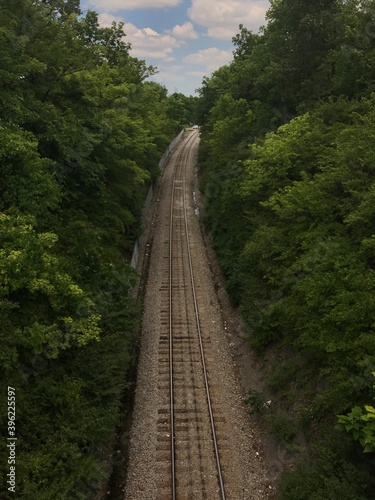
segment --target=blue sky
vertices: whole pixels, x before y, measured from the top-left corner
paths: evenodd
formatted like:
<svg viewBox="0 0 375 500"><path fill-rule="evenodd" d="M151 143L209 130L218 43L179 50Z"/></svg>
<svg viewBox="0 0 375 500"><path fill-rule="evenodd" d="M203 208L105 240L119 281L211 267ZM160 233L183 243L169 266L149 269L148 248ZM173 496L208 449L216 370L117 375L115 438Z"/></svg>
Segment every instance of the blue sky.
<svg viewBox="0 0 375 500"><path fill-rule="evenodd" d="M265 14L269 6L269 0L81 0L81 10L92 9L99 13L99 20L102 25L110 25L113 20L125 22L124 29L127 35L127 41L132 44L132 55L141 59L158 68L158 74L152 78L166 86L170 93L177 91L193 96L196 88L200 87L203 76L209 76L215 69L231 61L233 46L230 39L238 32L238 25L241 23L254 32L258 32L259 27L265 24Z"/></svg>

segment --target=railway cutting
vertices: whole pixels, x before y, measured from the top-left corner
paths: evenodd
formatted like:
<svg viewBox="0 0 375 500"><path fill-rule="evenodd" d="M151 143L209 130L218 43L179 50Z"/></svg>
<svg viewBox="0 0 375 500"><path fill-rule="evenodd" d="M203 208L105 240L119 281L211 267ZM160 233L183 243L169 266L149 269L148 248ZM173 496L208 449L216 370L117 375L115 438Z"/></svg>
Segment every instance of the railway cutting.
<svg viewBox="0 0 375 500"><path fill-rule="evenodd" d="M197 131L190 131L183 139L164 170L160 186L159 201L155 202L153 222L154 237L146 292L141 351L131 443L129 467L125 495L126 499L178 500L267 498L264 486L254 475L262 466L254 456L247 462L252 452L251 434L245 430L248 423L237 387L223 326L223 320L213 284L195 209L195 165L199 136Z"/></svg>

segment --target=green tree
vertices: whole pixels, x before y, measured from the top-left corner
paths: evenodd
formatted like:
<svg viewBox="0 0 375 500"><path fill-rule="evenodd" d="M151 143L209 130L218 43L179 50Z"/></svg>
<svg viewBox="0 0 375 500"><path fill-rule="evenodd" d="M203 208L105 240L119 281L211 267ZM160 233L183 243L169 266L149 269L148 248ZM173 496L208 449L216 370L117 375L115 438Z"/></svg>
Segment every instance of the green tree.
<svg viewBox="0 0 375 500"><path fill-rule="evenodd" d="M168 96L164 87L144 80L156 70L131 56L122 23L105 28L100 26L96 12L89 11L82 17L77 0L16 0L2 2L0 9L0 114L0 169L1 173L0 222L0 306L2 315L0 361L1 378L17 389L17 497L22 498L89 498L109 473L101 462L103 456L109 457L124 390L129 384L129 374L136 360L139 307L130 294L136 276L127 263L141 224L141 209L150 183L157 178L159 159L177 128L168 115ZM2 414L1 427L5 436L7 423ZM1 443L1 454L7 455L6 443ZM0 498L11 498L2 488ZM4 468L1 473L2 484L6 485ZM0 398L5 409L5 392Z"/></svg>

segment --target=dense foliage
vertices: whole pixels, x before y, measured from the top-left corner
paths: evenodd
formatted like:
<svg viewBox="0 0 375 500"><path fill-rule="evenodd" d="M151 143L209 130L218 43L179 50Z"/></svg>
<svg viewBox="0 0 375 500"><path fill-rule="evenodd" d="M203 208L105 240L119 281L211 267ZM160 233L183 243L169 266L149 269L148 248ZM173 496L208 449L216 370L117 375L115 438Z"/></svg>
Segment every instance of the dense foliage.
<svg viewBox="0 0 375 500"><path fill-rule="evenodd" d="M189 117L194 101L178 94L169 97L164 87L145 79L156 71L130 55L121 23L105 29L99 25L97 13L90 11L81 16L78 0L2 0L0 7L0 241L0 365L2 385L1 397L1 436L7 437L6 386L14 387L16 394L16 495L17 499L89 498L108 471L101 463L110 455L111 439L118 421L121 396L128 383L127 375L135 358L140 308L129 292L136 276L126 263L141 228L141 210L149 185L157 176L159 159L168 143ZM1 439L1 498L14 498L14 493L6 491L9 468L7 441Z"/></svg>
<svg viewBox="0 0 375 500"><path fill-rule="evenodd" d="M375 3L371 1L319 0L307 3L294 0L273 0L268 15L268 25L257 36L242 26L234 40L234 61L204 80L200 90L202 135L200 154L201 183L206 199L206 222L211 229L232 298L240 306L249 328L250 343L262 353L277 353L275 364L269 368L268 383L283 403L278 408L295 431L283 434L290 437L303 429L308 443L309 459L284 476L280 491L283 499L375 498L375 450L373 373L375 369L375 106Z"/></svg>

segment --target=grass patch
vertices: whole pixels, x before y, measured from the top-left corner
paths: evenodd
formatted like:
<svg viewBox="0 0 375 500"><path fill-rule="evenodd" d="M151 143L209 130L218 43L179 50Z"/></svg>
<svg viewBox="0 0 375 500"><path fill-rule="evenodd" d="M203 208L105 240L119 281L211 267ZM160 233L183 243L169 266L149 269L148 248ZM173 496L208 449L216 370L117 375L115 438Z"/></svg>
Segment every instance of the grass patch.
<svg viewBox="0 0 375 500"><path fill-rule="evenodd" d="M248 405L249 409L249 413L252 415L261 415L263 412L266 406L263 395L259 392L253 389L249 389L247 398L245 400L245 404Z"/></svg>
<svg viewBox="0 0 375 500"><path fill-rule="evenodd" d="M276 391L289 388L290 384L298 380L298 374L301 370L301 367L293 361L285 361L278 366L267 376L266 383L269 388Z"/></svg>
<svg viewBox="0 0 375 500"><path fill-rule="evenodd" d="M296 433L296 425L293 421L288 418L283 414L279 412L272 412L265 416L265 421L269 429L270 433L274 434L277 439L284 444L288 444L292 443Z"/></svg>

